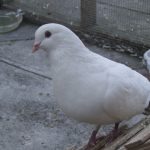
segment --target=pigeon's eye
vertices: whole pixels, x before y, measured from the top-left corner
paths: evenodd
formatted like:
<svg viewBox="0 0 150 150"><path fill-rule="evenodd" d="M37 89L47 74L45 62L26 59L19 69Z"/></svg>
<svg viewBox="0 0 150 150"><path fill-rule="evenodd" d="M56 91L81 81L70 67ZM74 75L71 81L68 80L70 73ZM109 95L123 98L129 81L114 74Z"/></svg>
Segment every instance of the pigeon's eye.
<svg viewBox="0 0 150 150"><path fill-rule="evenodd" d="M45 37L48 38L51 36L51 32L50 31L46 31L45 33Z"/></svg>

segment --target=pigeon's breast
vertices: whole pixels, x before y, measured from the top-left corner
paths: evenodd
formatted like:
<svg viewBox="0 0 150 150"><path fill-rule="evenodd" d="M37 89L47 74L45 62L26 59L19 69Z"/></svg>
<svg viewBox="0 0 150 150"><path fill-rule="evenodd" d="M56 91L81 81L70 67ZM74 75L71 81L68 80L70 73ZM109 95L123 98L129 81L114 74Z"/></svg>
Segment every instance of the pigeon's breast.
<svg viewBox="0 0 150 150"><path fill-rule="evenodd" d="M69 116L77 120L78 120L91 123L101 123L105 124L106 123L110 123L114 122L114 119L107 115L104 110L104 103L105 93L107 88L107 76L101 74L101 78L99 74L84 75L86 74L80 74L80 75L76 73L72 74L65 72L64 74L58 77L55 77L54 81L54 94L59 105L64 112Z"/></svg>

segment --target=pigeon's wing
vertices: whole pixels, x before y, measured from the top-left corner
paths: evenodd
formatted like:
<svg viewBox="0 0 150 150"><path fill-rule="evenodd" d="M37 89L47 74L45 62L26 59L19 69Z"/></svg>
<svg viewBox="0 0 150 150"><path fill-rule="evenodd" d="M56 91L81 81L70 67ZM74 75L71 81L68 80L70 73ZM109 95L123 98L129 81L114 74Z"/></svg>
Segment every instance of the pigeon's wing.
<svg viewBox="0 0 150 150"><path fill-rule="evenodd" d="M104 104L105 112L113 118L119 119L121 120L130 118L132 116L143 112L149 100L150 88L150 84L148 80L144 77L135 71L121 64L120 64L114 68L110 69L109 68L108 84L107 89L105 95L105 99Z"/></svg>

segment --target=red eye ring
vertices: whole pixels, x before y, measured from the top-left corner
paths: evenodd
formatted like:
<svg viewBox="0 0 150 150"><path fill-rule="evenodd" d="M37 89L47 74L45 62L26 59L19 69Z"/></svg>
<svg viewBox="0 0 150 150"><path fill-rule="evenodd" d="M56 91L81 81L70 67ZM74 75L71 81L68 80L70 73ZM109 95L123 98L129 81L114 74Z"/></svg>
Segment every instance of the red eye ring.
<svg viewBox="0 0 150 150"><path fill-rule="evenodd" d="M52 35L50 31L46 31L45 33L45 37L48 38Z"/></svg>

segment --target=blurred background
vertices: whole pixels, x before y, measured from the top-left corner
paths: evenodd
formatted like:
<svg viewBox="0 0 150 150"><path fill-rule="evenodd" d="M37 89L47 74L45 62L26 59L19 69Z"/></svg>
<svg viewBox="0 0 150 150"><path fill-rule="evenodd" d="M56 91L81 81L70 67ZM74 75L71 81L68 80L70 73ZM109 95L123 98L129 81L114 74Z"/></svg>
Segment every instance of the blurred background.
<svg viewBox="0 0 150 150"><path fill-rule="evenodd" d="M78 28L78 29L87 31L92 33L109 35L109 36L126 40L140 44L144 44L150 46L150 38L149 34L150 22L150 2L147 0L139 1L141 0L125 0L127 1L121 0L43 0L45 1L39 0L3 0L4 6L9 8L16 9L21 8L25 13L25 17L30 18L33 22L33 19L42 22L56 22L64 24L70 26Z"/></svg>

